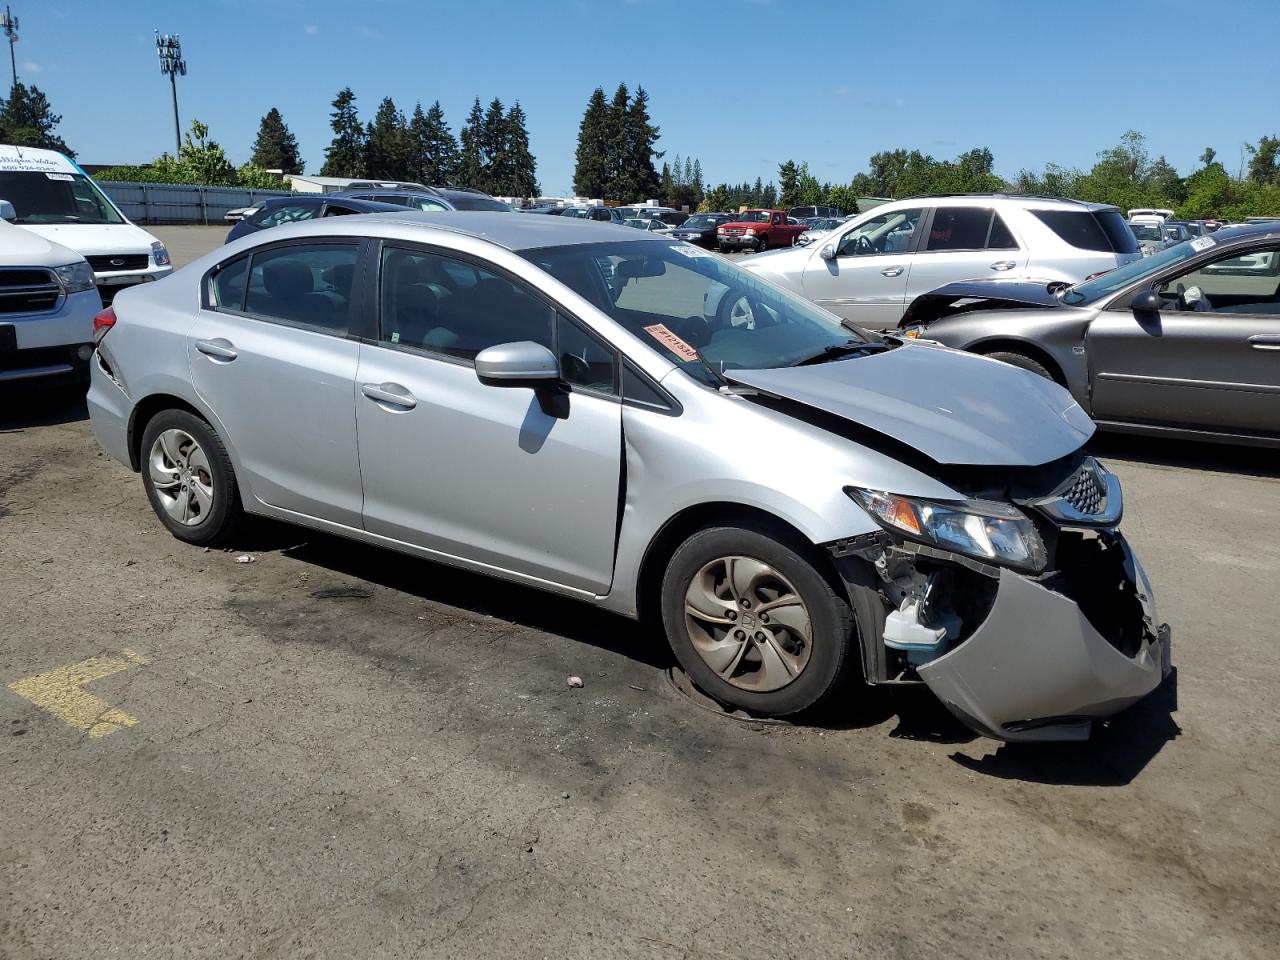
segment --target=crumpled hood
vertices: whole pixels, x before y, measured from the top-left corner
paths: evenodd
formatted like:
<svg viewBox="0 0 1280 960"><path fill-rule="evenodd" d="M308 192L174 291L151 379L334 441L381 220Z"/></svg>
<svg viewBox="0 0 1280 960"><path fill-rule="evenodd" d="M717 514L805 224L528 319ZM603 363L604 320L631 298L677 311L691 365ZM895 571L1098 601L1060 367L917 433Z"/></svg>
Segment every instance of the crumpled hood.
<svg viewBox="0 0 1280 960"><path fill-rule="evenodd" d="M726 379L845 418L909 445L938 463L992 466L1034 466L1053 461L1079 448L1095 432L1094 424L1065 389L1030 372L997 361L928 344L908 342L890 351L800 367L756 370L725 370Z"/></svg>
<svg viewBox="0 0 1280 960"><path fill-rule="evenodd" d="M151 244L156 240L151 234L133 224L72 224L20 224L21 228L63 245L84 256L126 253L140 253L151 254Z"/></svg>
<svg viewBox="0 0 1280 960"><path fill-rule="evenodd" d="M1053 308L1063 306L1056 292L1067 284L1036 280L968 280L948 284L916 297L907 308L898 324L899 330L918 323L926 323L952 315L983 310Z"/></svg>

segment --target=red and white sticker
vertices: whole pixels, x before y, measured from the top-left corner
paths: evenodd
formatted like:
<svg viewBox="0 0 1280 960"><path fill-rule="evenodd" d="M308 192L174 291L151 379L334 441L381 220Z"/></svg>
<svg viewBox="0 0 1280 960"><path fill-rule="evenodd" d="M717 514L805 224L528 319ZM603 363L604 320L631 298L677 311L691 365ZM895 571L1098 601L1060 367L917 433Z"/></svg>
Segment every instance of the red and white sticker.
<svg viewBox="0 0 1280 960"><path fill-rule="evenodd" d="M682 339L663 324L659 323L644 327L645 332L661 343L677 355L686 360L696 360L698 357L696 349Z"/></svg>

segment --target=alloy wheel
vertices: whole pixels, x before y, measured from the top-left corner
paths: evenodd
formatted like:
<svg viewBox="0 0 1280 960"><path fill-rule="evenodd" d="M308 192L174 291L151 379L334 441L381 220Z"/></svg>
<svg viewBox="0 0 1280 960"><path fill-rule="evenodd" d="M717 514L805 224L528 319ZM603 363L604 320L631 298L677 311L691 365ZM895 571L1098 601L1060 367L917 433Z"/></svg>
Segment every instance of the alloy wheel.
<svg viewBox="0 0 1280 960"><path fill-rule="evenodd" d="M148 470L153 489L161 506L172 520L187 526L194 526L206 519L212 509L215 493L212 472L205 452L190 434L178 428L171 428L160 433L153 442L148 458Z"/></svg>
<svg viewBox="0 0 1280 960"><path fill-rule="evenodd" d="M755 558L728 555L705 564L689 582L685 597L685 624L694 650L721 679L740 689L766 693L787 686L806 669L812 649L812 629L809 611L794 586L773 567Z"/></svg>

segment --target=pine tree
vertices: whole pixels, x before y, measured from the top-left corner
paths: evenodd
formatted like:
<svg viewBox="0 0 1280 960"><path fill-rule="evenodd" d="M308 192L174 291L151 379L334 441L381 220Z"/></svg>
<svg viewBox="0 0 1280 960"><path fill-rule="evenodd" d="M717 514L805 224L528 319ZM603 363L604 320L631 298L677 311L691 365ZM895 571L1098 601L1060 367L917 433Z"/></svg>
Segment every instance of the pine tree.
<svg viewBox="0 0 1280 960"><path fill-rule="evenodd" d="M638 199L633 193L633 186L627 167L629 152L629 123L630 93L625 83L620 83L609 105L605 123L605 157L606 179L603 197L629 202Z"/></svg>
<svg viewBox="0 0 1280 960"><path fill-rule="evenodd" d="M524 198L536 197L540 191L536 176L536 159L530 152L525 112L517 101L508 112L505 121L505 147L509 180L502 195Z"/></svg>
<svg viewBox="0 0 1280 960"><path fill-rule="evenodd" d="M426 185L446 185L455 181L459 162L457 141L449 130L441 105L437 99L424 115L420 103L416 107L409 125L409 136L412 178Z"/></svg>
<svg viewBox="0 0 1280 960"><path fill-rule="evenodd" d="M296 138L289 130L277 108L273 107L261 120L258 134L254 146L250 162L256 166L267 170L278 169L287 174L302 174L304 167L303 161L300 157Z"/></svg>
<svg viewBox="0 0 1280 960"><path fill-rule="evenodd" d="M607 165L608 147L609 106L602 88L597 87L591 95L581 123L576 154L573 187L576 195L588 197L602 197L606 194L609 173Z"/></svg>
<svg viewBox="0 0 1280 960"><path fill-rule="evenodd" d="M647 199L657 197L661 184L654 166L654 159L663 157L663 153L654 149L659 136L659 128L651 123L648 107L648 95L643 87L637 87L627 118L628 151L624 161L624 179L628 184L631 192L622 198Z"/></svg>
<svg viewBox="0 0 1280 960"><path fill-rule="evenodd" d="M763 208L772 209L776 207L778 202L776 186L771 180L765 187L762 194L761 205Z"/></svg>
<svg viewBox="0 0 1280 960"><path fill-rule="evenodd" d="M686 185L684 174L684 168L679 154L676 154L673 159L672 164L671 174L674 186L678 188Z"/></svg>
<svg viewBox="0 0 1280 960"><path fill-rule="evenodd" d="M482 144L484 117L484 111L477 96L460 134L461 151L458 175L458 186L482 189L486 174L482 152Z"/></svg>
<svg viewBox="0 0 1280 960"><path fill-rule="evenodd" d="M480 145L483 175L477 186L487 193L505 195L510 181L510 162L507 149L507 135L505 107L496 96L490 103L484 114L480 131Z"/></svg>
<svg viewBox="0 0 1280 960"><path fill-rule="evenodd" d="M701 185L700 180L695 180L695 178L692 158L686 157L684 163L683 179L685 184L696 189L700 192Z"/></svg>
<svg viewBox="0 0 1280 960"><path fill-rule="evenodd" d="M75 154L54 130L63 117L52 112L45 94L33 85L29 87L19 81L13 87L8 100L0 99L0 143L56 150L73 158Z"/></svg>
<svg viewBox="0 0 1280 960"><path fill-rule="evenodd" d="M750 192L750 205L757 207L762 207L764 194L762 178L758 176Z"/></svg>
<svg viewBox="0 0 1280 960"><path fill-rule="evenodd" d="M670 165L664 161L661 171L659 185L659 195L664 205L678 208L679 204L676 202L675 187Z"/></svg>
<svg viewBox="0 0 1280 960"><path fill-rule="evenodd" d="M780 195L779 200L780 206L788 208L797 205L798 201L800 185L799 183L800 171L793 160L786 160L779 168Z"/></svg>
<svg viewBox="0 0 1280 960"><path fill-rule="evenodd" d="M410 176L411 159L404 116L396 107L391 97L385 97L381 102L372 122L368 124L366 132L364 166L365 176L388 180L407 180Z"/></svg>
<svg viewBox="0 0 1280 960"><path fill-rule="evenodd" d="M689 181L689 185L693 188L694 196L699 203L703 197L704 189L703 177L700 159L694 158L690 172Z"/></svg>
<svg viewBox="0 0 1280 960"><path fill-rule="evenodd" d="M331 122L334 138L325 152L326 158L320 172L321 176L358 177L364 174L365 131L359 120L355 104L356 97L351 88L346 87L339 92L332 104Z"/></svg>

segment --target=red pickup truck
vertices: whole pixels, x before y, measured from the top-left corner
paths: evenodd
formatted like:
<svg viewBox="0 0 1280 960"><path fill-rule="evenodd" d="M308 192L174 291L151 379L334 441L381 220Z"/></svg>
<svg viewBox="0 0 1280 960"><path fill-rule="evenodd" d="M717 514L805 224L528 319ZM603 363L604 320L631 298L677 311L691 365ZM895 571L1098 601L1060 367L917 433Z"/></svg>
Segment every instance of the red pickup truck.
<svg viewBox="0 0 1280 960"><path fill-rule="evenodd" d="M717 227L717 242L720 252L724 253L731 249L749 248L758 253L772 247L794 245L797 237L807 229L805 225L791 222L785 212L778 210L747 210L737 215L736 219Z"/></svg>

